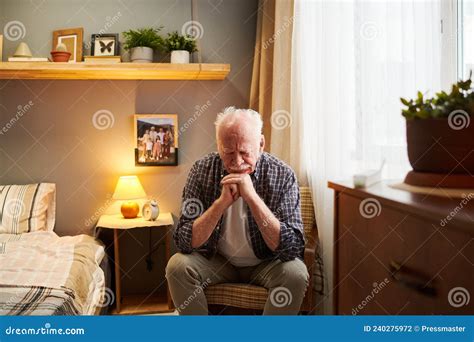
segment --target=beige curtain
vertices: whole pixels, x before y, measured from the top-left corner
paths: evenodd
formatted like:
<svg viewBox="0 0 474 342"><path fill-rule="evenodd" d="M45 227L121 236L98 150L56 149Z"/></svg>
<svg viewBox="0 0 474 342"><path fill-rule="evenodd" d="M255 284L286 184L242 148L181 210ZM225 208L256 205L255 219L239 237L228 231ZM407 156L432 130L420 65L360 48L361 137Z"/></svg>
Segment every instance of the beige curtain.
<svg viewBox="0 0 474 342"><path fill-rule="evenodd" d="M280 158L293 167L301 184L306 184L306 175L302 166L301 131L301 120L297 120L299 88L292 78L298 68L292 53L292 43L294 16L294 0L260 0L258 14L255 50L249 107L257 111L262 115L264 123L263 133L266 140L266 150Z"/></svg>

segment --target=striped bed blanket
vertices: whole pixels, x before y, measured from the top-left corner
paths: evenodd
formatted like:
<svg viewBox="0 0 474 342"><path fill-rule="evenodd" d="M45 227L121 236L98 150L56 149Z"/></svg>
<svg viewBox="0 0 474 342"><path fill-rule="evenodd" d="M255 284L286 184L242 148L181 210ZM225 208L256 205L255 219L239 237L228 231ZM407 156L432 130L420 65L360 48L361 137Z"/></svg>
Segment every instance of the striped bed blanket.
<svg viewBox="0 0 474 342"><path fill-rule="evenodd" d="M21 234L0 234L0 315L88 315L97 314L100 309L105 293L105 286L104 273L99 265L105 254L103 246L91 236L84 235L60 237L51 231L40 231Z"/></svg>

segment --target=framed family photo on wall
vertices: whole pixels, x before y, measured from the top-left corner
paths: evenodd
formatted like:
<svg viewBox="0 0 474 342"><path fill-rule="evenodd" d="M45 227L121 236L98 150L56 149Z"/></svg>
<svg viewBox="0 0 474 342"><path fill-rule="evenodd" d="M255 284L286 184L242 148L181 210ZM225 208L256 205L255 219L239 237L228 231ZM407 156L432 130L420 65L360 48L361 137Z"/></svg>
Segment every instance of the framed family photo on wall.
<svg viewBox="0 0 474 342"><path fill-rule="evenodd" d="M134 121L135 149L135 166L174 166L178 165L178 118L177 114L134 114Z"/></svg>

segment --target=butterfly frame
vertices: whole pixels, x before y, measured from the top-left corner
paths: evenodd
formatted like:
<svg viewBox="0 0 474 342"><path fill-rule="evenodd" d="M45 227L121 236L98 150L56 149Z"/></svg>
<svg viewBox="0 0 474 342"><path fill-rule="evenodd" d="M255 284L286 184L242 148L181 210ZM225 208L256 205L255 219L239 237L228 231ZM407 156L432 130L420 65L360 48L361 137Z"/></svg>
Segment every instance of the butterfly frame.
<svg viewBox="0 0 474 342"><path fill-rule="evenodd" d="M118 34L91 34L91 56L115 56L119 55L119 51Z"/></svg>

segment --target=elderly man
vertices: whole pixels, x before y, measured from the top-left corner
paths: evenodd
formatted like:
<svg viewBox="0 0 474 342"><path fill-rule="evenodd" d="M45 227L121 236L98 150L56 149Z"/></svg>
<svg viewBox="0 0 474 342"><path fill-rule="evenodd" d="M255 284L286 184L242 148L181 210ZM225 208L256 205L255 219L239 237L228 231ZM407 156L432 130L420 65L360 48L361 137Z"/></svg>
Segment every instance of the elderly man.
<svg viewBox="0 0 474 342"><path fill-rule="evenodd" d="M183 193L183 203L181 216L174 234L174 240L180 252L171 257L167 265L166 274L172 298L180 314L200 315L209 313L203 287L220 283L247 283L262 286L269 290L269 296L264 309L264 314L297 314L308 286L308 272L303 262L304 240L303 226L301 217L299 189L295 175L290 167L275 157L263 151L265 142L262 132L263 123L260 114L252 110L229 107L219 114L215 123L218 153L211 153L195 163L191 169ZM286 300L282 304L278 296L284 293Z"/></svg>

